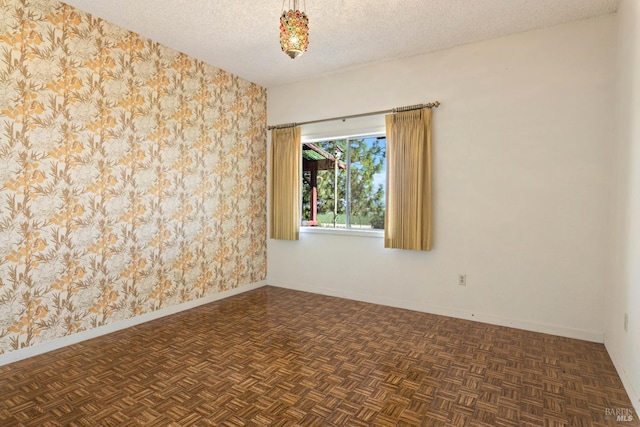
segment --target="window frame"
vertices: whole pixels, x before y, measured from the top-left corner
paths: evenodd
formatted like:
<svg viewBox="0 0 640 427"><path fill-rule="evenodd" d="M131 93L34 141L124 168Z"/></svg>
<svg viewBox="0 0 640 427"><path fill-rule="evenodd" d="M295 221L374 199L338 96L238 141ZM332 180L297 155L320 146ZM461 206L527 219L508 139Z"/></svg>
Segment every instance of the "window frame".
<svg viewBox="0 0 640 427"><path fill-rule="evenodd" d="M384 229L362 229L346 227L345 228L323 227L302 225L303 219L303 173L303 169L301 166L299 179L300 185L300 229L300 233L352 236L382 238L384 237ZM301 138L301 145L312 143L331 141L346 140L348 149L346 155L350 157L350 141L356 139L387 137L385 131L372 131L370 132L359 133L337 136L332 136L308 138ZM347 182L350 182L350 175L351 163L349 159L347 171ZM350 222L350 209L347 208L346 216L348 224ZM350 199L350 186L346 190L349 201ZM385 162L386 160L386 144L385 146ZM386 189L385 191L385 204L386 202Z"/></svg>

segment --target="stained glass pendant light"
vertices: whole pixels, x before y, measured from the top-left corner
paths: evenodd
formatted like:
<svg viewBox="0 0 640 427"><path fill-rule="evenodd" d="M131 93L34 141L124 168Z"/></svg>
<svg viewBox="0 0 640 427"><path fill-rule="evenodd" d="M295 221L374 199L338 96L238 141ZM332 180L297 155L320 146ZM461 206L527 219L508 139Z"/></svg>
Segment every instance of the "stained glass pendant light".
<svg viewBox="0 0 640 427"><path fill-rule="evenodd" d="M280 20L280 42L282 51L286 53L290 58L294 59L307 51L309 41L308 34L309 36L308 26L309 20L304 10L299 10L299 0L289 0L289 9L285 11L284 6L285 0L283 0L283 11Z"/></svg>

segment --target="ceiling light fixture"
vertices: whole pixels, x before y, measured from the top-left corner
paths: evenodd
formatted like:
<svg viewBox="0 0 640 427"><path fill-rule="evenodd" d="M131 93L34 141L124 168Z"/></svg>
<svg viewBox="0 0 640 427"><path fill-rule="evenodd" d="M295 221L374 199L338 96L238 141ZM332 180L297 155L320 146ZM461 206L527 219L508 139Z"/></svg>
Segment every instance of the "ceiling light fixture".
<svg viewBox="0 0 640 427"><path fill-rule="evenodd" d="M289 0L289 9L285 11L284 6L285 0L283 0L282 13L280 20L280 42L282 51L286 53L290 58L294 59L302 54L307 50L309 42L308 33L308 26L309 20L305 12L306 8L306 1L304 10L300 11L298 5L300 0Z"/></svg>

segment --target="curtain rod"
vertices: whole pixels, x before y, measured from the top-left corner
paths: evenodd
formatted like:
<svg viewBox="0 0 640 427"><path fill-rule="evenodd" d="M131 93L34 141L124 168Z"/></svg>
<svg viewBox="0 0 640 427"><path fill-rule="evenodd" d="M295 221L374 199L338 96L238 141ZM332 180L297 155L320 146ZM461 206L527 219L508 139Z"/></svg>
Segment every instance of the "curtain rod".
<svg viewBox="0 0 640 427"><path fill-rule="evenodd" d="M283 124L272 126L267 126L267 130L287 128L292 127L309 124L319 123L328 121L343 120L368 116L401 112L427 108L438 108L440 104L439 100L434 102L425 104L419 104L385 110L352 115L322 119L296 123Z"/></svg>

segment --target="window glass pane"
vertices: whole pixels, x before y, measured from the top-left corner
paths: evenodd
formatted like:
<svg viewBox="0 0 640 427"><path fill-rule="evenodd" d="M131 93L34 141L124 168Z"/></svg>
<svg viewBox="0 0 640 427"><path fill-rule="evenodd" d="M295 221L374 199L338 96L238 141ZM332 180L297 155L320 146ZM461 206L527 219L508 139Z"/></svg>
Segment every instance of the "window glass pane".
<svg viewBox="0 0 640 427"><path fill-rule="evenodd" d="M352 228L369 229L384 229L385 196L386 176L386 137L370 137L350 140L350 224Z"/></svg>
<svg viewBox="0 0 640 427"><path fill-rule="evenodd" d="M381 136L344 140L329 140L303 144L302 225L307 226L334 228L384 229L385 190L386 180L386 138Z"/></svg>
<svg viewBox="0 0 640 427"><path fill-rule="evenodd" d="M346 209L346 141L341 139L336 141L323 141L303 144L303 179L302 188L303 208L302 225L328 227L346 227L346 221L345 213Z"/></svg>

